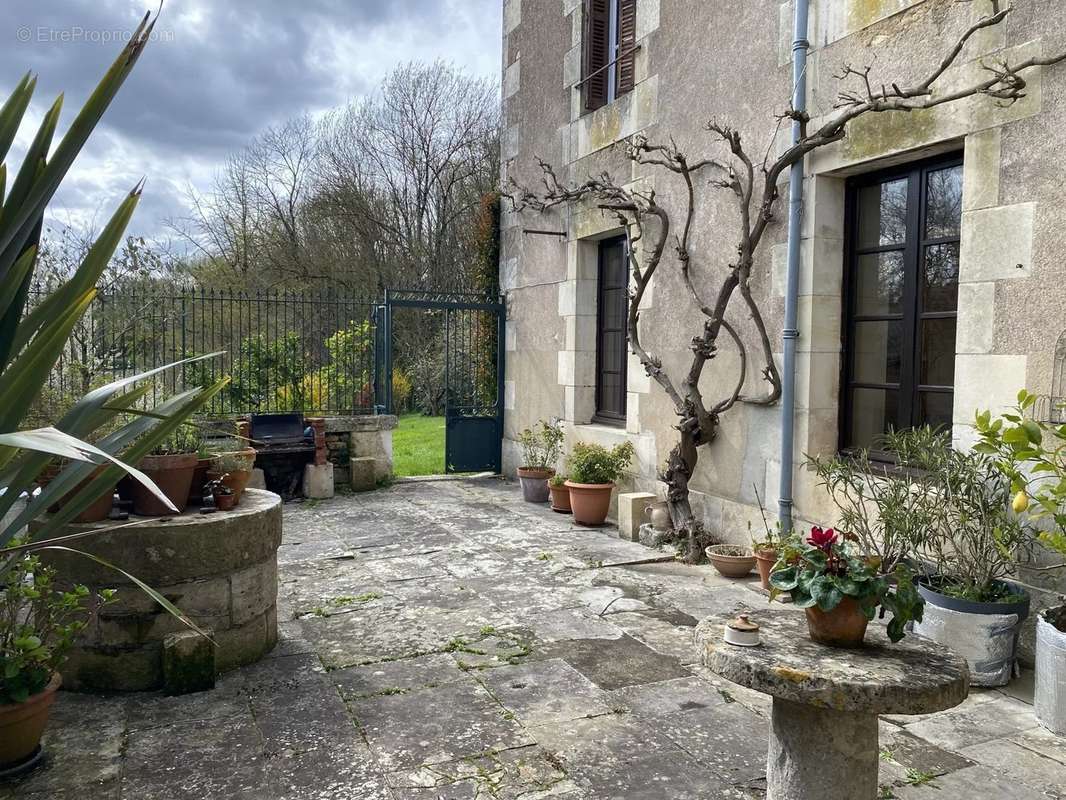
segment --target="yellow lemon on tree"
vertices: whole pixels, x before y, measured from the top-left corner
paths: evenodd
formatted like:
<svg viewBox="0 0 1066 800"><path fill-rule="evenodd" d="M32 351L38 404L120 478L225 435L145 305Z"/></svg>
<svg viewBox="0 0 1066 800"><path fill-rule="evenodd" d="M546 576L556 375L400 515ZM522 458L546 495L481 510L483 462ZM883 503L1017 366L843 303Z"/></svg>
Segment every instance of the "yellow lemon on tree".
<svg viewBox="0 0 1066 800"><path fill-rule="evenodd" d="M1015 513L1023 513L1029 506L1029 498L1025 490L1017 492L1013 500L1012 506Z"/></svg>

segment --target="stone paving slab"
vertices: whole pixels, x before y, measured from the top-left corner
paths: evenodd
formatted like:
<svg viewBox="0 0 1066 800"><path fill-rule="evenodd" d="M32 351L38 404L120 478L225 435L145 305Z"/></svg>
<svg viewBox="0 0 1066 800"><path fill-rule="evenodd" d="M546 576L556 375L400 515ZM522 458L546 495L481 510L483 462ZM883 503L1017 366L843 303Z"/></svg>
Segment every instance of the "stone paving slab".
<svg viewBox="0 0 1066 800"><path fill-rule="evenodd" d="M271 800L685 800L763 798L770 698L711 675L700 663L691 638L696 621L767 601L753 578L728 582L709 568L660 560L670 555L618 539L614 528L583 529L545 507L524 503L515 484L494 479L436 484L403 484L375 492L286 505L279 575L279 645L259 663L221 676L214 690L180 698L151 693L103 698L61 692L46 737L46 764L22 780L0 783L0 800L104 800L213 798ZM1003 690L975 691L960 708L940 714L882 719L882 797L982 800L1064 798L1066 741L1036 726L1031 707L1031 681L1021 680Z"/></svg>

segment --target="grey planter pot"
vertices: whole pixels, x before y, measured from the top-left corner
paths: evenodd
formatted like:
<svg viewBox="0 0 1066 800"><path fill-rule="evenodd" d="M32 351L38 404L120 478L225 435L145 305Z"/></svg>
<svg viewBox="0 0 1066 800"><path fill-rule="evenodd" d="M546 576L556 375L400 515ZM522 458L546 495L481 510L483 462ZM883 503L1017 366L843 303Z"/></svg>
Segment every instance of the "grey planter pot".
<svg viewBox="0 0 1066 800"><path fill-rule="evenodd" d="M971 685L988 687L1006 685L1010 680L1015 661L1018 633L1030 610L1030 599L1027 593L1015 584L1003 582L1017 598L1016 602L998 603L986 603L963 600L943 594L921 580L917 584L918 592L926 601L922 622L914 624L914 633L947 646L967 661L971 677Z"/></svg>
<svg viewBox="0 0 1066 800"><path fill-rule="evenodd" d="M523 493L523 497L526 502L537 503L547 503L549 498L549 490L548 481L554 474L554 470L546 470L528 469L519 467L517 471Z"/></svg>
<svg viewBox="0 0 1066 800"><path fill-rule="evenodd" d="M1037 616L1036 637L1034 709L1037 720L1044 727L1059 736L1066 736L1066 606L1057 606L1046 610Z"/></svg>

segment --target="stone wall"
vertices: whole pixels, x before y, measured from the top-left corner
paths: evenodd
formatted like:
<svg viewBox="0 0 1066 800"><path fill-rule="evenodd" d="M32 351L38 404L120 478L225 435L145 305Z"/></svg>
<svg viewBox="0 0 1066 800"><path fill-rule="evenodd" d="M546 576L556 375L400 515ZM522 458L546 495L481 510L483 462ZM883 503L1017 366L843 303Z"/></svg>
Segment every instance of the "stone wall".
<svg viewBox="0 0 1066 800"><path fill-rule="evenodd" d="M348 486L350 482L350 459L360 457L373 457L375 461L375 475L378 482L389 480L393 474L392 433L399 421L395 415L365 415L342 417L325 417L325 434L328 459L334 466L334 481L336 486Z"/></svg>
<svg viewBox="0 0 1066 800"><path fill-rule="evenodd" d="M1066 65L1029 71L1025 98L1007 107L983 96L921 113L871 116L852 128L848 137L807 159L801 253L795 463L780 464L780 409L738 405L725 416L717 441L704 449L690 485L694 506L708 528L723 541L747 542L749 522L760 526L756 492L774 515L781 469L793 471L798 524L831 522L836 510L803 467L804 455L836 452L840 389L845 179L850 175L947 151L964 153L964 184L954 417L955 440L965 447L976 408L1005 409L1023 385L1040 394L1049 391L1054 350L1066 305L1066 227L1063 223L1061 153L1066 142ZM660 171L632 166L612 144L637 131L654 140L673 139L691 158L724 156L703 128L711 117L737 127L750 153L773 152L787 143L788 127L774 120L790 97L792 2L696 3L637 0L639 49L635 91L589 114L582 113L578 88L583 27L581 0L504 0L502 176L532 186L540 181L535 155L553 164L560 178L577 181L603 171L654 190L660 206L682 208L683 183ZM591 424L594 390L597 241L621 232L616 220L596 207L576 205L539 214L503 213L500 280L507 299L504 468L515 468L517 432L543 418L565 421L568 442L632 440L639 454L623 484L626 489L663 493L656 475L676 440L675 416L668 400L631 356L625 428ZM808 101L814 124L834 108L840 65L873 66L871 79L904 82L928 73L964 29L991 7L989 0L812 0ZM986 62L1066 49L1066 21L1059 0L1017 0L1007 23L974 36L944 79L948 86L981 72ZM688 367L689 341L703 323L668 253L641 304L642 341L674 376ZM702 184L690 244L694 281L704 289L718 286L736 247L736 205L729 194ZM782 200L757 256L751 284L777 351L781 348L787 204ZM739 355L727 341L703 374L700 387L706 397L717 397L735 378ZM1066 587L1063 577L1032 582L1036 606L1055 601ZM745 341L757 342L746 314L736 311L733 321ZM765 387L751 367L744 392L756 395ZM524 233L523 228L565 232L565 238Z"/></svg>
<svg viewBox="0 0 1066 800"><path fill-rule="evenodd" d="M277 549L282 539L281 498L270 492L247 489L234 511L202 515L194 511L172 519L152 520L127 529L86 538L78 547L122 568L154 588L202 627L210 630L217 646L215 663L220 672L254 662L276 644ZM117 588L117 602L105 606L89 628L85 630L62 673L67 689L106 691L139 691L162 686L162 641L168 635L186 627L122 575L91 560L73 554L53 552L44 556L63 575L73 575L92 590ZM107 521L86 525L67 525L58 535L80 532L115 524Z"/></svg>

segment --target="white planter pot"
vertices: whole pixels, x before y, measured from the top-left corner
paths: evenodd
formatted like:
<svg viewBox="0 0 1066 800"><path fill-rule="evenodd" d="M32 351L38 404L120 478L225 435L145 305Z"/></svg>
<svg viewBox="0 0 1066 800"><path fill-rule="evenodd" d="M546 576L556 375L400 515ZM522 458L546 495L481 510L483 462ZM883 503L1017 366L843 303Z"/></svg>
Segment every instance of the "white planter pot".
<svg viewBox="0 0 1066 800"><path fill-rule="evenodd" d="M1034 711L1039 723L1052 732L1060 736L1066 736L1066 633L1056 627L1051 620L1057 621L1059 625L1066 627L1066 605L1049 609L1038 615L1036 625L1036 638Z"/></svg>
<svg viewBox="0 0 1066 800"><path fill-rule="evenodd" d="M1029 611L1029 596L1020 591L1015 602L999 603L985 603L962 600L943 594L920 582L917 590L926 601L922 622L913 624L913 632L944 645L966 660L970 673L970 683L974 686L990 687L1006 685L1010 680L1014 666L1018 632Z"/></svg>

